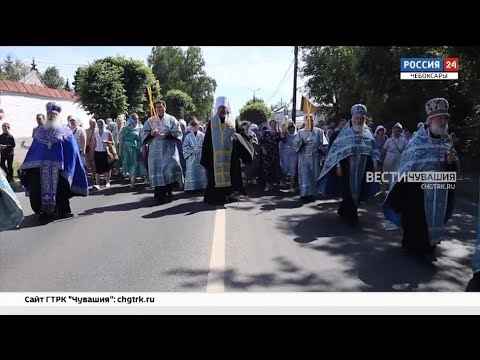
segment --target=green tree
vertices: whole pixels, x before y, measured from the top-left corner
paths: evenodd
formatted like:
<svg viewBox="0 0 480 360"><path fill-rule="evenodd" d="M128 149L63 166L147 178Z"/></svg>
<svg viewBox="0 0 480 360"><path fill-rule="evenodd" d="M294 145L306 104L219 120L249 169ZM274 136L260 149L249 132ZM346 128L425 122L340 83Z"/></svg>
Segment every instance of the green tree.
<svg viewBox="0 0 480 360"><path fill-rule="evenodd" d="M265 101L261 98L254 98L256 99L252 99L248 100L246 104L245 105L245 106L248 105L255 103L261 103L265 104Z"/></svg>
<svg viewBox="0 0 480 360"><path fill-rule="evenodd" d="M102 60L102 61L121 67L123 70L122 80L127 98L127 113L130 114L136 111L140 117L148 116L150 113L146 88L150 86L152 90L153 101L161 100L160 89L160 85L150 68L141 61L132 59L127 59L123 57L108 57Z"/></svg>
<svg viewBox="0 0 480 360"><path fill-rule="evenodd" d="M359 58L359 53L363 50L359 47L333 46L328 46L324 47L311 47L303 48L303 60L305 64L301 71L302 75L308 78L306 85L310 97L314 99L319 105L318 109L323 112L329 117L337 118L346 116L350 111L350 107L356 103L361 102L361 86L356 80L357 76L356 71Z"/></svg>
<svg viewBox="0 0 480 360"><path fill-rule="evenodd" d="M87 67L79 68L76 73L74 85L81 102L93 109L100 108L103 116L114 117L120 114L129 114L136 111L141 118L150 115L147 97L147 86L151 87L154 101L161 99L160 86L150 69L140 61L121 57L108 57L106 58L97 60ZM115 93L114 97L120 102L116 105L113 104L106 89L112 89ZM109 84L108 80L108 74L113 74ZM87 106L87 111L94 112L98 118L97 111L90 111ZM84 76L87 74L91 75L88 77Z"/></svg>
<svg viewBox="0 0 480 360"><path fill-rule="evenodd" d="M247 103L240 111L240 116L241 120L249 121L250 122L259 125L268 121L272 117L272 112L266 104L262 101L263 102L259 102Z"/></svg>
<svg viewBox="0 0 480 360"><path fill-rule="evenodd" d="M22 60L17 59L13 62L11 56L7 56L4 62L0 64L0 80L8 80L16 82L20 81L29 71L29 66L21 61Z"/></svg>
<svg viewBox="0 0 480 360"><path fill-rule="evenodd" d="M45 84L47 87L55 89L60 89L64 87L65 85L65 80L61 77L58 69L54 66L49 66L42 75L42 80Z"/></svg>
<svg viewBox="0 0 480 360"><path fill-rule="evenodd" d="M67 91L70 91L71 93L72 89L70 85L68 77L65 84L65 85L63 89Z"/></svg>
<svg viewBox="0 0 480 360"><path fill-rule="evenodd" d="M148 58L148 63L152 70L155 76L159 81L165 93L173 89L181 90L191 97L196 108L196 116L201 119L208 121L212 114L212 106L214 99L214 93L217 85L214 79L206 75L204 68L205 64L200 47L190 47L185 51L178 47L168 46L166 47L158 46L152 48L152 51Z"/></svg>
<svg viewBox="0 0 480 360"><path fill-rule="evenodd" d="M457 150L471 154L480 152L480 146L473 138L468 141L467 124L478 116L475 109L480 103L480 47L443 46L437 47L416 46L412 47L384 46L349 47L345 46L329 46L325 47L304 47L302 53L305 66L300 70L306 79L306 86L309 96L321 104L320 109L326 113L328 118L350 117L350 106L360 102L366 105L376 125L382 124L389 129L398 121L405 127L415 130L417 122L425 120L424 103L434 97L446 97L450 103L450 130L461 136L463 140L459 142ZM400 81L400 61L401 57L433 58L458 57L460 65L459 80L413 81Z"/></svg>
<svg viewBox="0 0 480 360"><path fill-rule="evenodd" d="M124 88L122 75L124 71L122 67L106 62L100 61L96 61L88 66L77 69L74 82L75 90L78 95L83 106L89 114L93 114L98 118L116 117L116 115L126 113L128 106L126 92Z"/></svg>
<svg viewBox="0 0 480 360"><path fill-rule="evenodd" d="M165 96L165 100L167 107L167 112L172 115L179 119L186 118L188 119L195 114L196 108L191 97L184 92L180 90L172 89L167 92Z"/></svg>

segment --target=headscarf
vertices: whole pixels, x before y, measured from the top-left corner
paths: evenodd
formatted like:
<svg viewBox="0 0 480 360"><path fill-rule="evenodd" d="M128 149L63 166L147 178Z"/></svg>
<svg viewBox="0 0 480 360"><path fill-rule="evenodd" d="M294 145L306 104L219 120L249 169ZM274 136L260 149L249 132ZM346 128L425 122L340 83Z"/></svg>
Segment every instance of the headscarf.
<svg viewBox="0 0 480 360"><path fill-rule="evenodd" d="M330 139L331 135L332 137L333 131L332 129L328 129L326 133L327 138Z"/></svg>
<svg viewBox="0 0 480 360"><path fill-rule="evenodd" d="M104 120L103 119L99 119L98 121L97 119L97 125L100 136L101 135L102 137L105 130L105 127L106 125ZM99 121L101 124L101 126L98 126Z"/></svg>
<svg viewBox="0 0 480 360"><path fill-rule="evenodd" d="M136 124L135 125L135 120L134 120L132 115L130 115L127 120L127 122L126 126L131 128L134 129L138 126L138 120Z"/></svg>
<svg viewBox="0 0 480 360"><path fill-rule="evenodd" d="M295 136L297 133L297 129L294 122L292 121L288 121L287 124L287 132L290 136ZM291 127L295 128L294 129L294 134L292 135L288 130Z"/></svg>
<svg viewBox="0 0 480 360"><path fill-rule="evenodd" d="M383 129L385 134L386 130L384 126L380 125L378 125L375 131L374 135L377 136L378 131L382 129Z"/></svg>
<svg viewBox="0 0 480 360"><path fill-rule="evenodd" d="M277 127L278 125L276 121L274 120L270 120L268 123L268 130L272 135L276 133L277 131ZM272 129L272 125L270 124L273 122L275 122L275 129Z"/></svg>

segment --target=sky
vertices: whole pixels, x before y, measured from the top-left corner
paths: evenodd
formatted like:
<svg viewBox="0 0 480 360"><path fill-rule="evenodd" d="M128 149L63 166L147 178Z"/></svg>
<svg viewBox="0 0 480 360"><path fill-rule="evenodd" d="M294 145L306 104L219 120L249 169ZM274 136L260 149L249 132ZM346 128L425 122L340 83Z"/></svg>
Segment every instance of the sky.
<svg viewBox="0 0 480 360"><path fill-rule="evenodd" d="M268 47L264 46L246 47L207 46L201 47L203 56L206 63L205 69L206 73L217 81L215 96L227 96L230 101L233 115L237 116L242 106L255 95L265 100L268 105L275 105L281 101L286 102L291 102L293 90L293 47ZM32 46L12 47L0 46L0 59L4 60L7 55L20 59L30 65L34 57L37 64L37 69L42 72L49 66L55 66L59 69L61 77L68 78L72 84L76 69L80 66L88 64L99 58L119 55L144 61L145 62L153 47L127 46L122 47L106 46L74 46L70 47L60 46L38 47ZM298 75L297 84L297 89L305 84ZM297 93L297 108L299 108L300 95L300 89Z"/></svg>

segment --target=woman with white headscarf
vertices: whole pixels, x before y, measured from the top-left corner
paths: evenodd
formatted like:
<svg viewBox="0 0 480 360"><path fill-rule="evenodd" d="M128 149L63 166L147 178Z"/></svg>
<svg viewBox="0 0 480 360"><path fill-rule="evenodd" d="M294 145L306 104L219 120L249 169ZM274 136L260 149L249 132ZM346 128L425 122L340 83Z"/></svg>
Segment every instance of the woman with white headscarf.
<svg viewBox="0 0 480 360"><path fill-rule="evenodd" d="M242 127L245 131L249 138L254 150L253 159L251 163L245 165L245 173L247 182L251 183L256 186L261 176L261 160L262 152L258 134L259 130L259 126L253 123L245 122L249 124L245 126L242 123Z"/></svg>
<svg viewBox="0 0 480 360"><path fill-rule="evenodd" d="M108 129L107 131L106 125L103 119L99 119L97 122L97 130L95 130L94 141L93 139L94 153L95 168L96 172L95 175L96 185L94 185L94 189L100 190L100 176L103 174L105 178L106 188L110 188L111 170L111 165L108 159L107 145L113 145L114 141L112 133Z"/></svg>
<svg viewBox="0 0 480 360"><path fill-rule="evenodd" d="M402 153L406 146L405 141L401 138L402 128L401 123L396 123L392 130L392 136L386 140L382 150L380 158L383 165L383 172L396 172L401 158ZM392 181L391 176L390 179L387 183L382 184L382 194L386 191L385 187Z"/></svg>
<svg viewBox="0 0 480 360"><path fill-rule="evenodd" d="M374 135L375 143L376 141L378 151L381 152L385 143L387 140L386 130L384 126L382 125L378 125L375 131Z"/></svg>

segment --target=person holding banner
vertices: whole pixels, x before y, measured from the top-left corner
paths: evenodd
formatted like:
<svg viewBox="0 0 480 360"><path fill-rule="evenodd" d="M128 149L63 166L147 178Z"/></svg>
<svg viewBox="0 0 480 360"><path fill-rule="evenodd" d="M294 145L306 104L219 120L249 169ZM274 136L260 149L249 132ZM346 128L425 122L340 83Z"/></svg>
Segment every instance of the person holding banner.
<svg viewBox="0 0 480 360"><path fill-rule="evenodd" d="M430 184L434 185L451 185L447 186L433 186L425 187L423 183L417 182L408 182L397 178L391 185L391 187L383 206L385 218L403 229L402 247L414 255L419 256L430 262L435 261L434 250L441 240L445 224L452 215L454 206L455 190L454 184ZM459 163L451 137L447 134L449 117L449 102L443 98L435 98L428 101L425 106L427 117L426 123L420 127L415 135L406 147L402 154L398 169L400 175L412 172L440 172L444 171L455 172L459 169Z"/></svg>
<svg viewBox="0 0 480 360"><path fill-rule="evenodd" d="M155 115L147 120L142 129L142 144L148 144L148 173L150 186L155 188L154 198L158 204L170 203L173 199L173 195L172 191L174 183L183 183L183 173L180 162L180 158L177 145L177 141L182 140L182 133L179 123L176 118L166 113L166 102L160 101L155 104Z"/></svg>
<svg viewBox="0 0 480 360"><path fill-rule="evenodd" d="M234 192L243 191L243 185L240 160L246 164L250 164L253 158L254 150L245 131L239 125L230 115L231 111L229 100L225 97L218 97L216 101L214 109L216 113L208 123L202 148L201 164L206 169L207 175L207 186L204 197L205 202L212 205L223 205L228 202L237 201L230 196Z"/></svg>
<svg viewBox="0 0 480 360"><path fill-rule="evenodd" d="M373 198L378 191L379 185L374 182L366 182L366 175L367 171L379 171L379 152L372 134L365 123L365 117L368 109L363 104L356 104L351 109L352 118L342 129L330 147L326 160L317 183L321 193L331 196L342 196L343 198L337 213L348 222L350 226L358 225L358 206L360 201Z"/></svg>
<svg viewBox="0 0 480 360"><path fill-rule="evenodd" d="M0 231L8 230L13 229L19 226L22 221L24 217L23 210L16 196L7 179L5 174L1 168L0 170Z"/></svg>

